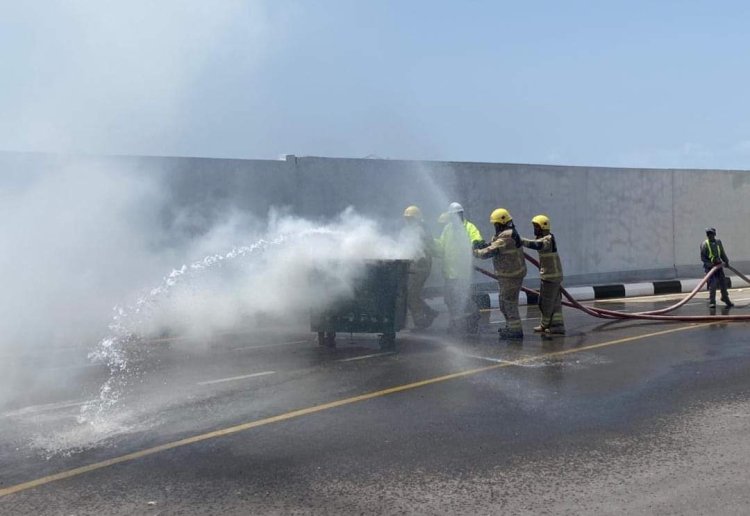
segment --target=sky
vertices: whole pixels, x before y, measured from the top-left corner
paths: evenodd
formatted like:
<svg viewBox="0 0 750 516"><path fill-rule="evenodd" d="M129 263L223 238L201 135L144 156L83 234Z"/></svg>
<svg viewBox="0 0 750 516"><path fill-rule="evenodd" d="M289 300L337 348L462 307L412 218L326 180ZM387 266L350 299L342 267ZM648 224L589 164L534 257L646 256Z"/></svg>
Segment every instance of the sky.
<svg viewBox="0 0 750 516"><path fill-rule="evenodd" d="M750 3L738 1L420 1L160 0L42 0L35 2L0 1L0 150L273 159L285 154L325 156L644 167L723 168L750 169Z"/></svg>

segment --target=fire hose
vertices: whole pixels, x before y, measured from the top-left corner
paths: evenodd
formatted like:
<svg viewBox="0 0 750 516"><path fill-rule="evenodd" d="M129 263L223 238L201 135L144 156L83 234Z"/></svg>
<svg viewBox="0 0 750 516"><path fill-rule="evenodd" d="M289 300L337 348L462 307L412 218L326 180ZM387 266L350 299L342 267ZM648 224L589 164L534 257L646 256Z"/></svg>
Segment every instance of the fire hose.
<svg viewBox="0 0 750 516"><path fill-rule="evenodd" d="M562 305L577 309L591 316L606 319L624 320L633 319L681 322L705 322L726 321L745 322L750 321L750 314L744 315L721 315L687 316L665 315L681 307L691 300L721 268L725 267L737 274L741 279L750 284L750 279L729 265L720 265L713 267L687 296L675 304L668 307L656 310L641 312L624 312L586 306L580 303L562 287L561 290L562 294L567 301L562 301ZM501 280L497 275L480 267L474 267L479 272L496 280ZM525 259L539 269L539 262L534 258L524 253ZM537 290L522 287L523 292L540 296Z"/></svg>

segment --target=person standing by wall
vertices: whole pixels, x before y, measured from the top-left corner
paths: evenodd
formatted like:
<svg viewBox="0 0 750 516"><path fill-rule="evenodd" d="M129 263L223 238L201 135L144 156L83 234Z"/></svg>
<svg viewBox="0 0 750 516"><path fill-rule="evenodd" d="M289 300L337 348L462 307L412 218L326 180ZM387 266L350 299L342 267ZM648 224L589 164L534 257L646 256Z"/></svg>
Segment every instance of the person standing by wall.
<svg viewBox="0 0 750 516"><path fill-rule="evenodd" d="M478 307L471 294L472 262L472 249L482 247L486 245L477 227L465 218L463 206L453 201L444 217L447 221L442 233L436 241L436 247L439 255L442 259L442 270L445 281L444 297L451 319L447 330L451 332L460 332L477 333L480 316Z"/></svg>
<svg viewBox="0 0 750 516"><path fill-rule="evenodd" d="M541 314L540 325L534 328L534 332L552 335L565 335L565 329L562 308L562 297L561 292L563 276L562 264L557 251L557 245L555 237L551 232L551 220L545 215L541 214L533 217L532 222L535 239L522 238L522 246L538 251L540 266L539 272L541 281L539 295L539 307Z"/></svg>
<svg viewBox="0 0 750 516"><path fill-rule="evenodd" d="M415 326L420 329L428 328L438 314L424 300L422 296L423 287L431 272L433 254L435 254L434 241L424 222L421 210L416 206L412 205L407 207L404 212L405 230L407 238L414 239L419 243L418 255L410 262L407 292L407 306Z"/></svg>
<svg viewBox="0 0 750 516"><path fill-rule="evenodd" d="M728 258L721 240L716 238L716 228L706 228L706 234L707 238L701 245L701 259L706 273L710 271L715 265L729 265ZM734 306L730 299L726 286L726 278L722 267L710 278L707 287L709 291L709 308L716 308L716 291L718 286L721 292L721 300L727 308Z"/></svg>
<svg viewBox="0 0 750 516"><path fill-rule="evenodd" d="M490 222L494 225L495 233L490 244L484 248L474 250L474 255L479 258L484 259L492 258L495 272L499 279L499 304L506 321L505 327L499 330L501 339L514 340L522 340L524 335L518 305L520 290L527 271L522 248L522 240L515 227L510 213L505 208L498 208L491 213Z"/></svg>

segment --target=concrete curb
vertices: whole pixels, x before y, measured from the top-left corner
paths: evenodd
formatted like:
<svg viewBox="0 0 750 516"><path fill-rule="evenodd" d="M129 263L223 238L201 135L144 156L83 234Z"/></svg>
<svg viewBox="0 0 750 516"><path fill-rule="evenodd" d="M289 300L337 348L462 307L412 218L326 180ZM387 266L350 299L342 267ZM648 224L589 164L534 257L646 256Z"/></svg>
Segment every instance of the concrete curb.
<svg viewBox="0 0 750 516"><path fill-rule="evenodd" d="M635 297L684 293L689 293L699 284L702 278L666 280L649 282L625 284L612 284L588 286L566 287L567 291L578 301L587 301L605 299ZM499 308L498 292L477 294L477 300L481 308ZM538 301L537 296L521 292L519 298L519 305L536 305ZM749 285L740 278L727 276L727 288L738 288Z"/></svg>

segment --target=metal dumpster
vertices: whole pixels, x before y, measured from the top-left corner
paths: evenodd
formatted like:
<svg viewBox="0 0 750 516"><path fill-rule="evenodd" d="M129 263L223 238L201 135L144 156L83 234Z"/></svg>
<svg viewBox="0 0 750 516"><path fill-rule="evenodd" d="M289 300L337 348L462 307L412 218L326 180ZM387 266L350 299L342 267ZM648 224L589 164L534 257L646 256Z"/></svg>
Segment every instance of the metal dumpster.
<svg viewBox="0 0 750 516"><path fill-rule="evenodd" d="M337 332L350 333L380 333L380 349L394 349L396 333L404 327L406 319L406 303L409 260L379 260L365 262L364 271L356 281L351 295L347 296L320 310L313 310L311 317L311 330L318 333L318 341L321 346L335 347L335 337ZM319 275L316 280L325 290L325 274Z"/></svg>

